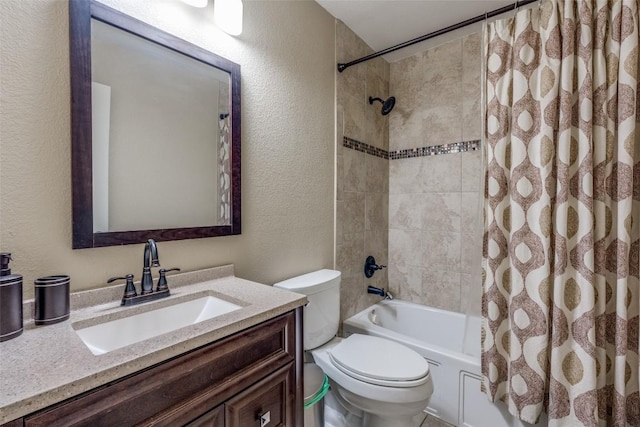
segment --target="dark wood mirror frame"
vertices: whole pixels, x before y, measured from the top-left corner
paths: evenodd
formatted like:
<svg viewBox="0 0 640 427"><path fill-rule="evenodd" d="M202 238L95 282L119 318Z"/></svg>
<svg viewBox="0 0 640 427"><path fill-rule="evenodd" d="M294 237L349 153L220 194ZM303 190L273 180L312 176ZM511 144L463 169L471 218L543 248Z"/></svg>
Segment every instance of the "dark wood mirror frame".
<svg viewBox="0 0 640 427"><path fill-rule="evenodd" d="M141 243L149 239L163 241L234 235L241 233L241 169L240 66L230 61L110 8L94 0L69 0L70 38L71 110L71 146L73 213L73 249ZM231 136L230 151L231 173L231 225L125 231L93 233L92 153L91 62L91 17L229 73L231 94Z"/></svg>

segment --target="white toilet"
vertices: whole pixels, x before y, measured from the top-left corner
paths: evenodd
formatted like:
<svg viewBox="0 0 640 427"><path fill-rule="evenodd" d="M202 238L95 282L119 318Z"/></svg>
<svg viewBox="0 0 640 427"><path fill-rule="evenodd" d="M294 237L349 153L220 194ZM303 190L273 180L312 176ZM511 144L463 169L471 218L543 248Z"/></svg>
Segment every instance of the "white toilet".
<svg viewBox="0 0 640 427"><path fill-rule="evenodd" d="M323 269L277 283L273 286L306 295L309 301L304 310L303 328L304 346L305 351L310 351L315 362L331 380L338 398L344 403L346 408L352 407L363 412L364 424L368 427L416 427L416 417L426 408L433 391L433 386L428 364L424 358L408 347L386 339L356 333L344 339L336 337L339 324L340 296L340 281L341 275L339 271Z"/></svg>

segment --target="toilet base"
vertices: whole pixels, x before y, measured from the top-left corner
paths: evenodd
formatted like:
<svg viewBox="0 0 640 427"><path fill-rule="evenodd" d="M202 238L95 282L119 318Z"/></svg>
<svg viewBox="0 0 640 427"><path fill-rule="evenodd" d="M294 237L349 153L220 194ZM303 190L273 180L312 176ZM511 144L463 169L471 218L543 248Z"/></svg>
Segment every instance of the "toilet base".
<svg viewBox="0 0 640 427"><path fill-rule="evenodd" d="M363 420L363 412L354 408L349 409L345 406L346 402L337 395L333 390L330 390L325 396L324 427L364 427Z"/></svg>
<svg viewBox="0 0 640 427"><path fill-rule="evenodd" d="M397 418L390 419L370 414L365 415L363 411L346 402L338 393L334 392L336 389L334 383L333 390L329 391L325 397L325 427L360 427L381 426L386 427L399 425L401 427L416 427L421 426L424 420L429 415L423 411L417 415L411 420L400 420L400 424L397 423Z"/></svg>
<svg viewBox="0 0 640 427"><path fill-rule="evenodd" d="M377 401L364 398L345 389L331 380L336 399L344 408L353 413L358 413L362 415L363 426L370 427L419 427L426 416L424 410L428 403L429 399L422 401L402 404Z"/></svg>

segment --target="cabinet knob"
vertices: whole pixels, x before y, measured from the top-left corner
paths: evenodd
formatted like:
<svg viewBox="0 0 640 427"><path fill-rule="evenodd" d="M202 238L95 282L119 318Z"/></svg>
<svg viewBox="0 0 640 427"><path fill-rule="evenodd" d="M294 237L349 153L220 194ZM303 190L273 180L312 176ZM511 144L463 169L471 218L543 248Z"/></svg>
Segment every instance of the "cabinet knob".
<svg viewBox="0 0 640 427"><path fill-rule="evenodd" d="M267 412L259 416L260 423L260 427L264 427L268 425L270 421L270 411L267 411Z"/></svg>

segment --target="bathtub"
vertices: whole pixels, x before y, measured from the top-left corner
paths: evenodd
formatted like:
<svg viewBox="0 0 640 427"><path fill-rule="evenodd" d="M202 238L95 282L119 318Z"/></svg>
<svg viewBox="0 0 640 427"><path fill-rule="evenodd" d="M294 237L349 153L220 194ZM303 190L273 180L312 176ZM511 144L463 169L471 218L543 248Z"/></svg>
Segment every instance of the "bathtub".
<svg viewBox="0 0 640 427"><path fill-rule="evenodd" d="M470 317L468 321L465 315L398 300L385 300L368 308L346 320L343 325L343 333L345 337L356 332L385 338L402 343L420 354L428 361L434 384L434 392L426 412L454 426L477 427L523 427L531 425L513 418L502 403L493 405L480 390L481 381L480 358L480 318ZM465 344L465 329L468 323L469 333ZM537 426L546 425L546 421L542 420ZM464 346L468 349L467 354L463 353Z"/></svg>

